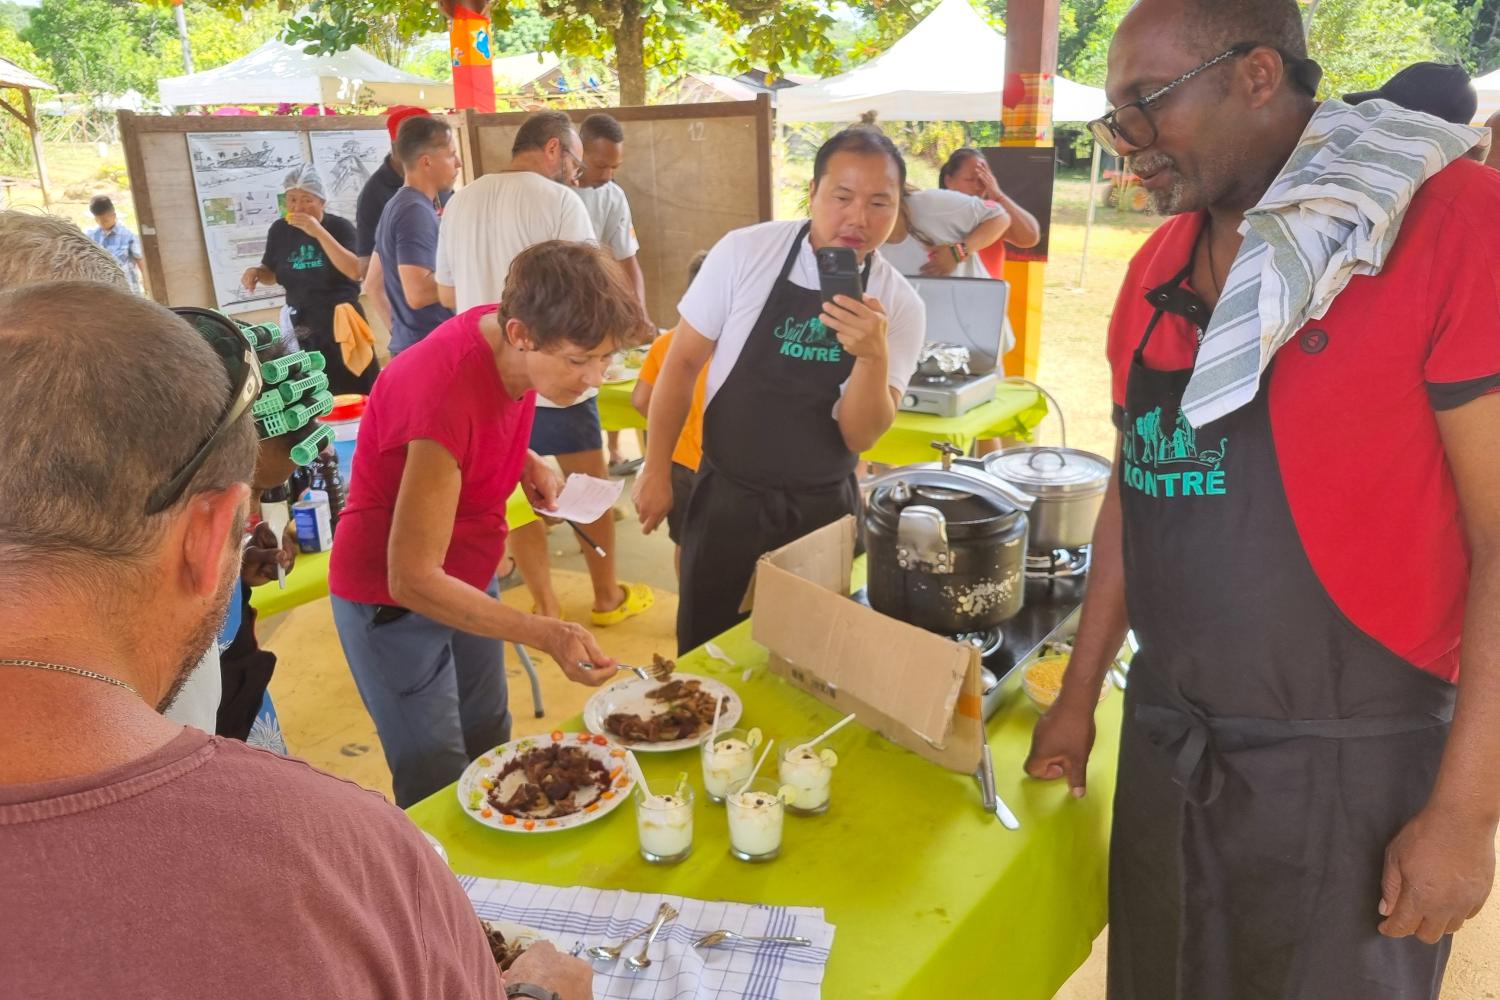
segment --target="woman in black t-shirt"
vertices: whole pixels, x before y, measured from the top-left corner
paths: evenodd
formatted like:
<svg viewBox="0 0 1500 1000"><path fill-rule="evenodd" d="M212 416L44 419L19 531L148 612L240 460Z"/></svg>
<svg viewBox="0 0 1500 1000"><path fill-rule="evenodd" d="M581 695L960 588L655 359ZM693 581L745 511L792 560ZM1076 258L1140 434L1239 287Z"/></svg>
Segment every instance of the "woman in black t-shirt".
<svg viewBox="0 0 1500 1000"><path fill-rule="evenodd" d="M271 224L261 264L246 271L241 283L252 292L258 284L280 284L285 290L298 340L304 348L324 354L331 392L369 394L380 366L373 360L359 373L350 372L335 336L334 312L339 305L348 304L364 316L358 302L360 291L355 228L347 219L325 212L326 196L316 168L305 164L289 173L284 182L286 216Z"/></svg>

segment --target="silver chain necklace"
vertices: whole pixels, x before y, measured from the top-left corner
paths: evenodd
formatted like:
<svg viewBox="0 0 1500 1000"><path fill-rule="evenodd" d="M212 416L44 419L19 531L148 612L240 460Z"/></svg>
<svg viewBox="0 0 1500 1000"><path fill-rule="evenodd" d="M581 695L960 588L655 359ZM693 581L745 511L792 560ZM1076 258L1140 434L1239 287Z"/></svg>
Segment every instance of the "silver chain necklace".
<svg viewBox="0 0 1500 1000"><path fill-rule="evenodd" d="M15 658L0 658L0 665L24 667L65 673L103 682L122 688L139 697L139 693L135 687L116 678L92 671L67 665L29 659Z"/></svg>

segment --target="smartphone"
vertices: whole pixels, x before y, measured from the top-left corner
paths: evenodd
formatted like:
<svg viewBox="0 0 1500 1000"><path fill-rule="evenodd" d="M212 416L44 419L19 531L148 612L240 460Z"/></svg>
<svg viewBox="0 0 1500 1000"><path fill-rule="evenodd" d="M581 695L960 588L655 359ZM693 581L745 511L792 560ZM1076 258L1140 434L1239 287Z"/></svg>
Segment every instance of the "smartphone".
<svg viewBox="0 0 1500 1000"><path fill-rule="evenodd" d="M848 247L825 247L815 251L822 298L825 303L830 302L836 295L846 295L859 302L864 298L858 262L854 250Z"/></svg>

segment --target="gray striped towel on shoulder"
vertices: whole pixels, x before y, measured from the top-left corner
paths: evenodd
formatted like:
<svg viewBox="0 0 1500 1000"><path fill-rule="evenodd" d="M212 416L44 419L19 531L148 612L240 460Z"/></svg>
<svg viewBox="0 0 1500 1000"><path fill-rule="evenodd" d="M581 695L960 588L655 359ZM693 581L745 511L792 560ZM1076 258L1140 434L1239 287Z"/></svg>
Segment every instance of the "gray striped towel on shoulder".
<svg viewBox="0 0 1500 1000"><path fill-rule="evenodd" d="M1378 99L1355 106L1326 100L1315 113L1290 158L1261 201L1247 213L1240 231L1244 237L1202 342L1181 408L1191 424L1198 428L1252 401L1274 353L1306 323L1323 317L1353 276L1379 274L1398 235L1404 214L1420 185L1477 145L1488 144L1488 130L1455 125Z"/></svg>

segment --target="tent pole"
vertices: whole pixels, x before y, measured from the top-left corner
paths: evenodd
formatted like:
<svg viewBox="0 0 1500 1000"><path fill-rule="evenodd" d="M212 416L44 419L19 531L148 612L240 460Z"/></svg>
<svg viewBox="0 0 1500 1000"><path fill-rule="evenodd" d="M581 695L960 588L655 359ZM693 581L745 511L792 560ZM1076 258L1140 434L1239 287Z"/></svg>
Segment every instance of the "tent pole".
<svg viewBox="0 0 1500 1000"><path fill-rule="evenodd" d="M50 209L50 199L48 191L49 181L47 169L44 157L43 143L31 90L22 88L22 94L26 125L31 137L38 174L38 179L44 207Z"/></svg>
<svg viewBox="0 0 1500 1000"><path fill-rule="evenodd" d="M1077 288L1081 290L1084 286L1090 238L1096 215L1097 192L1102 156L1102 147L1096 140L1093 144L1085 231L1082 250Z"/></svg>

